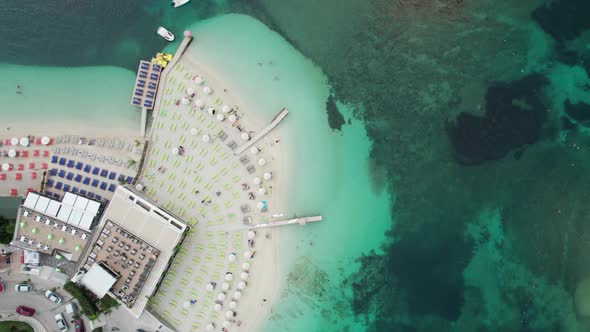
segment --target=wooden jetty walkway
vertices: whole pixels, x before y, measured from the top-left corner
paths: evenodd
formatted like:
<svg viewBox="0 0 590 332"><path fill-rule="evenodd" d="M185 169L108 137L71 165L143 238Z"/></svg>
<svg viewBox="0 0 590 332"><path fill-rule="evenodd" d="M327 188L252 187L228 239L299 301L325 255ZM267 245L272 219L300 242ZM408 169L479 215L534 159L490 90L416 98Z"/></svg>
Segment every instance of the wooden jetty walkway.
<svg viewBox="0 0 590 332"><path fill-rule="evenodd" d="M241 146L236 150L234 154L238 155L242 153L248 149L259 140L273 129L287 116L289 112L288 112L287 108L283 108L274 118L271 123L256 135L249 141L245 144Z"/></svg>
<svg viewBox="0 0 590 332"><path fill-rule="evenodd" d="M295 225L293 224L305 225L311 222L318 222L323 220L323 217L320 215L316 216L306 217L301 217L292 219L275 221L264 223L260 223L246 227L249 229L256 229L274 227L288 225Z"/></svg>

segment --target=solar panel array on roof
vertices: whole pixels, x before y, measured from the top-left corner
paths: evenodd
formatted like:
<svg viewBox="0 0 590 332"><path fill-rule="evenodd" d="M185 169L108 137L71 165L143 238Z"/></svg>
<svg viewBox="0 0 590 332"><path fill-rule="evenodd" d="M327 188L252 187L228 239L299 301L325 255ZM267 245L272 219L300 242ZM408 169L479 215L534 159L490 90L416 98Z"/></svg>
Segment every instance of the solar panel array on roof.
<svg viewBox="0 0 590 332"><path fill-rule="evenodd" d="M132 105L142 107L149 109L153 108L158 83L160 79L161 66L151 63L147 61L141 60L138 71L134 89L131 102Z"/></svg>
<svg viewBox="0 0 590 332"><path fill-rule="evenodd" d="M60 202L32 192L27 195L23 204L23 207L33 210L67 223L73 226L89 231L95 218L98 214L100 207L100 203L68 192L64 196L63 200Z"/></svg>

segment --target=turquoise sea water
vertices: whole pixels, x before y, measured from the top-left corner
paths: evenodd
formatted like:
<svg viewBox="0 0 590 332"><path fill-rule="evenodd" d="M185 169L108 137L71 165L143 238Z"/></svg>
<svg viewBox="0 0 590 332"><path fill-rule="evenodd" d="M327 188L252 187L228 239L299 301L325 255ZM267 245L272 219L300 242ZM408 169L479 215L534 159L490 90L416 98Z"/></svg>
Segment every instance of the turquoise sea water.
<svg viewBox="0 0 590 332"><path fill-rule="evenodd" d="M290 208L302 214L322 212L327 221L312 226L285 230L296 239L296 258L286 264L288 285L265 330L274 331L588 331L590 266L587 262L590 232L588 198L590 95L590 41L584 1L562 0L547 8L542 1L330 1L194 1L177 11L160 2L44 3L32 0L12 4L0 4L2 26L0 62L25 66L1 65L2 100L12 107L0 109L4 121L15 117L14 107L43 113L44 108L15 99L13 86L22 78L39 76L39 82L27 83L36 94L51 81L47 74L65 78L55 88L67 86L78 96L85 96L86 73L95 73L92 82L108 84L103 93L121 95L108 104L121 111L108 116L124 122L129 110L123 92L132 81L132 72L138 60L166 46L152 32L156 25L166 25L178 35L186 26L199 25L206 33L195 40L218 48L218 52L203 52L208 61L224 63L226 71L235 74L231 83L265 107L255 111L271 116L283 105L292 109L288 127L279 129L294 169L290 185ZM341 131L329 129L326 99L331 92L345 121ZM224 13L245 13L265 23L271 30L241 16L220 17L224 30L203 19ZM86 117L83 112L48 99L47 110ZM73 73L72 66L90 66ZM61 22L49 25L59 13Z"/></svg>

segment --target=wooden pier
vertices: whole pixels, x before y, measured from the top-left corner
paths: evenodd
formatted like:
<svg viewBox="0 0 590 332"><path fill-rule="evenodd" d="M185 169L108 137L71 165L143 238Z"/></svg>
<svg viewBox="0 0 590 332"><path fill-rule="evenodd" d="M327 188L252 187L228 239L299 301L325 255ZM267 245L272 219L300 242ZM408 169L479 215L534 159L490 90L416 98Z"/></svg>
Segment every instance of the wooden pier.
<svg viewBox="0 0 590 332"><path fill-rule="evenodd" d="M323 216L319 215L318 216L304 217L297 218L285 220L281 220L265 223L260 223L247 227L250 229L256 229L274 227L288 225L293 225L298 224L303 226L311 222L318 222L323 220Z"/></svg>
<svg viewBox="0 0 590 332"><path fill-rule="evenodd" d="M239 155L248 149L264 136L277 126L289 113L287 109L283 108L273 119L271 123L256 135L252 138L245 144L241 146L235 151L235 155Z"/></svg>

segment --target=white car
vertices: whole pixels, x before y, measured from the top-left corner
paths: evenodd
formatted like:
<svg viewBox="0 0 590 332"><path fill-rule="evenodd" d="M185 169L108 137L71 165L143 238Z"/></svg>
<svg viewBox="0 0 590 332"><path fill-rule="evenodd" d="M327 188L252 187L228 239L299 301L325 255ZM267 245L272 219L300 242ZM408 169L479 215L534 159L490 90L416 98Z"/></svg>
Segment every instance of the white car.
<svg viewBox="0 0 590 332"><path fill-rule="evenodd" d="M17 284L15 287L15 291L20 292L28 292L32 290L32 286L27 284Z"/></svg>
<svg viewBox="0 0 590 332"><path fill-rule="evenodd" d="M67 331L68 329L68 327L65 321L64 317L62 313L58 313L60 314L55 315L56 324L58 327L59 331Z"/></svg>
<svg viewBox="0 0 590 332"><path fill-rule="evenodd" d="M45 293L45 296L51 301L57 304L59 304L62 302L62 298L57 294L49 290L48 289Z"/></svg>

